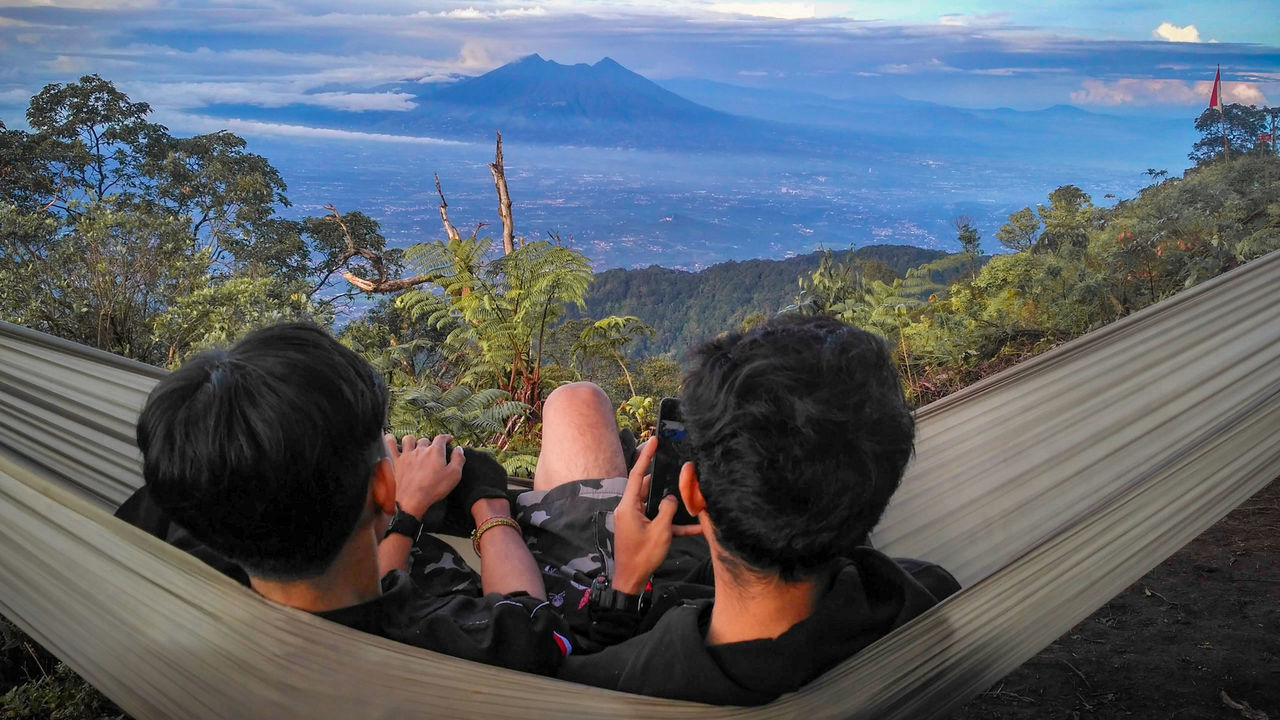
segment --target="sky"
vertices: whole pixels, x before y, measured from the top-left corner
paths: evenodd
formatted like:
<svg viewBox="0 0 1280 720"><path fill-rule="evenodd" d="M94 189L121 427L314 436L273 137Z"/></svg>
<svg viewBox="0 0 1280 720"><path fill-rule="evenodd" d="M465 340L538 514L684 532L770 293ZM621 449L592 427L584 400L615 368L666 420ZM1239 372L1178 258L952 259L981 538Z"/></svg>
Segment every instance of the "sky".
<svg viewBox="0 0 1280 720"><path fill-rule="evenodd" d="M810 91L843 98L899 96L964 107L1033 109L1068 103L1097 112L1187 115L1206 105L1215 67L1221 64L1227 100L1255 104L1280 103L1280 15L1272 0L1206 2L1129 0L1027 3L1023 1L960 2L707 0L465 0L461 2L221 0L0 0L0 120L20 127L28 98L47 83L72 81L86 73L98 73L156 109L156 118L174 129L202 129L201 108L216 102L271 107L299 104L353 112L413 109L413 96L394 84L446 81L487 71L532 52L563 63L595 62L605 55L652 79L694 77L734 84Z"/></svg>

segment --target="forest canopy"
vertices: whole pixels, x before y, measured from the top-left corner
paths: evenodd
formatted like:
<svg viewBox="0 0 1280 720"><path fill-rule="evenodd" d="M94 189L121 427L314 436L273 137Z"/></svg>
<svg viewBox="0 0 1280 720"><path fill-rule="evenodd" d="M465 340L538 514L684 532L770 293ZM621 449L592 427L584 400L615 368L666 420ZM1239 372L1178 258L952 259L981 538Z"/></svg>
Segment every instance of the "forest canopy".
<svg viewBox="0 0 1280 720"><path fill-rule="evenodd" d="M620 421L643 433L655 398L678 393L681 353L695 342L781 312L830 313L883 334L893 343L911 399L925 403L1006 365L1095 328L1280 246L1280 160L1259 134L1277 110L1231 105L1195 119L1201 138L1190 151L1196 165L1179 178L1148 169L1155 184L1107 209L1074 184L1047 190L1045 202L1013 212L994 236L1008 252L986 257L971 218L952 219L962 252L951 254L903 246L879 246L723 264L693 274L656 267L591 274L588 257L556 238L530 241L515 235L499 136L491 169L503 225L500 239L458 231L437 177L441 237L390 248L377 220L355 208L295 220L280 214L289 208L286 181L266 158L248 151L245 139L226 131L180 138L150 119L151 109L94 74L74 83L49 85L30 100L27 131L0 127L0 309L8 320L153 364L173 366L200 349L232 340L251 328L284 319L306 319L328 325L376 366L394 390L390 426L398 432L452 432L463 441L499 447L511 473L529 472L536 451L542 399L558 384L585 378L602 385L618 405Z"/></svg>

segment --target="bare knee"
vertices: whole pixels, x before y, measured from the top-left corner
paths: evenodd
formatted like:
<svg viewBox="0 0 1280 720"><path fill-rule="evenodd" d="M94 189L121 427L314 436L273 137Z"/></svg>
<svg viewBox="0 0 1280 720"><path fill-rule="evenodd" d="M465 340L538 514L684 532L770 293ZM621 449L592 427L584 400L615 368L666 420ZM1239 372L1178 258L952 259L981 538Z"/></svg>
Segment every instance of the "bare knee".
<svg viewBox="0 0 1280 720"><path fill-rule="evenodd" d="M534 488L541 490L579 479L626 476L627 471L618 435L616 413L606 393L592 382L575 382L556 388L545 400L543 411L542 446L534 476Z"/></svg>
<svg viewBox="0 0 1280 720"><path fill-rule="evenodd" d="M573 409L586 408L612 407L611 401L603 390L597 385L588 381L581 381L559 386L550 393L544 402L543 415L546 416Z"/></svg>

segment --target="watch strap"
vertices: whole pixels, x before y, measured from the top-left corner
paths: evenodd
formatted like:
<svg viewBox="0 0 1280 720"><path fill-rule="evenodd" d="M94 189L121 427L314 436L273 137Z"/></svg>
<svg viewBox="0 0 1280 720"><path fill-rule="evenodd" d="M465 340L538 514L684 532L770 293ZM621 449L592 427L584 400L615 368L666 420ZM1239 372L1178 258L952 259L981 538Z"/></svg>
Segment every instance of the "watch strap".
<svg viewBox="0 0 1280 720"><path fill-rule="evenodd" d="M387 528L386 534L390 534L395 533L404 535L416 542L420 536L423 526L423 521L406 512L397 505L396 512L393 516Z"/></svg>
<svg viewBox="0 0 1280 720"><path fill-rule="evenodd" d="M650 588L648 587L639 594L630 594L619 591L611 587L608 580L604 575L599 575L593 582L590 588L588 598L591 609L597 610L625 612L639 615L647 611L650 597Z"/></svg>

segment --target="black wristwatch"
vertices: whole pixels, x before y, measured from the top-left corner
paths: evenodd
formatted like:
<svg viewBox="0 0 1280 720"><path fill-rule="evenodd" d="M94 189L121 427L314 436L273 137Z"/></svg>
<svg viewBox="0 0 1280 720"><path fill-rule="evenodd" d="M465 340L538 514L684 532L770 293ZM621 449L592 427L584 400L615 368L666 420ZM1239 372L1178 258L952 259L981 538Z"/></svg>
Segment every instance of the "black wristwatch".
<svg viewBox="0 0 1280 720"><path fill-rule="evenodd" d="M402 534L410 538L416 543L423 528L423 521L400 508L397 503L396 511L389 524L386 531L387 535L394 533Z"/></svg>
<svg viewBox="0 0 1280 720"><path fill-rule="evenodd" d="M602 574L594 579L589 590L589 606L591 610L621 611L639 615L643 614L648 610L650 598L650 592L648 588L637 595L622 592L612 588L607 577Z"/></svg>

